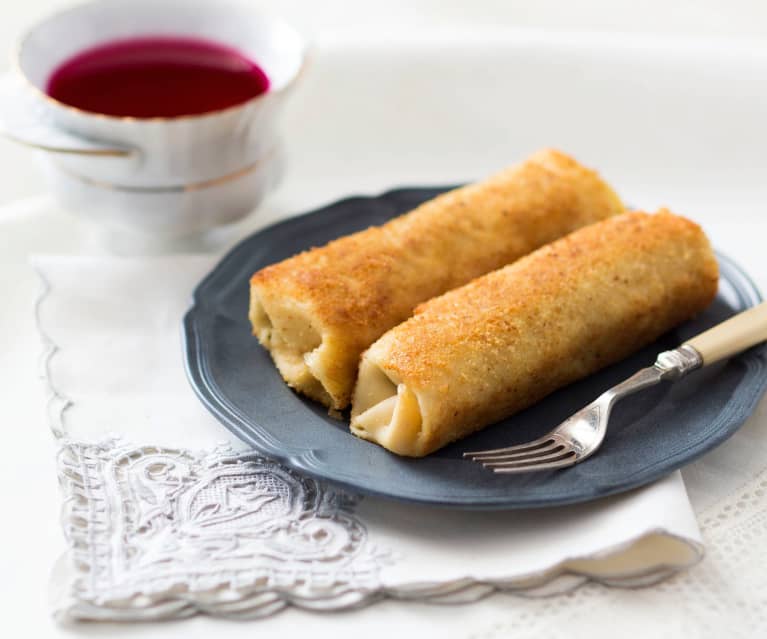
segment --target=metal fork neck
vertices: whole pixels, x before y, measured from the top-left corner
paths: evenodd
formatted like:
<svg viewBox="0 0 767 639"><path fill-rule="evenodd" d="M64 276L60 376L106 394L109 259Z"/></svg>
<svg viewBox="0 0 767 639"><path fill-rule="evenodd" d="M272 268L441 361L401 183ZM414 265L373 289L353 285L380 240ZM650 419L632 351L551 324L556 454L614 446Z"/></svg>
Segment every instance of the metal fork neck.
<svg viewBox="0 0 767 639"><path fill-rule="evenodd" d="M660 353L657 357L654 367L658 369L661 373L661 379L668 380L675 380L680 378L690 372L699 368L703 365L703 359L699 352L690 345L684 344L678 348Z"/></svg>
<svg viewBox="0 0 767 639"><path fill-rule="evenodd" d="M623 397L634 393L665 380L672 381L679 379L688 373L702 366L703 360L699 353L692 346L684 345L679 348L663 352L658 355L654 365L640 370L626 380L608 390L597 400L607 405L608 409L613 403Z"/></svg>

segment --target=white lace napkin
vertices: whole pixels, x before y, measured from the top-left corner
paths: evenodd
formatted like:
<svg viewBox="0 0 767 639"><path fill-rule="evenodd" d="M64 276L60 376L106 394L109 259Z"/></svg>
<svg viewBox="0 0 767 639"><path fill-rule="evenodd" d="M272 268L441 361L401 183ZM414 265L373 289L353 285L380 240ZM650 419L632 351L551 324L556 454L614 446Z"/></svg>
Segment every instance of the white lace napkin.
<svg viewBox="0 0 767 639"><path fill-rule="evenodd" d="M628 494L587 504L545 510L477 513L425 508L353 495L302 476L250 452L199 404L184 375L178 328L195 283L215 264L210 257L175 257L146 259L43 257L33 260L44 286L37 308L37 321L45 345L44 376L50 392L51 426L60 443L59 470L65 501L63 524L70 550L53 575L54 609L59 619L150 619L180 617L200 612L237 617L265 616L289 605L328 610L358 606L386 597L451 603L473 601L497 589L536 596L561 592L591 580L614 586L637 586L655 582L698 561L703 554L698 528L679 473Z"/></svg>

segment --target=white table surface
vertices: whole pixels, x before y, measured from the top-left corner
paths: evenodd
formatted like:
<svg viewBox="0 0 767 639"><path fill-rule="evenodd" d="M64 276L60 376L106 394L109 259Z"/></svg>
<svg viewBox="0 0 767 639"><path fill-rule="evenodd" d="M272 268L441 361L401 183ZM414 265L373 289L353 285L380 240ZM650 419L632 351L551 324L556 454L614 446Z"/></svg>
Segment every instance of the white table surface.
<svg viewBox="0 0 767 639"><path fill-rule="evenodd" d="M55 626L48 614L46 586L51 569L65 547L56 515L59 503L53 460L54 444L45 424L43 392L37 381L38 342L29 315L37 294L34 278L24 262L28 253L85 251L79 223L57 211L37 215L34 228L21 207L0 209L4 224L0 236L0 290L4 296L0 309L0 392L5 410L6 447L0 470L0 491L3 513L0 541L0 637L108 636L113 637L178 637L299 636L328 637L359 635L361 631L368 637L434 635L438 632L446 637L480 636L499 620L508 620L516 614L513 599L499 596L469 607L442 607L384 602L362 611L336 615L314 615L293 610L269 620L250 623L223 622L201 617L171 624ZM524 3L481 0L359 2L263 1L305 29L314 31L323 42L387 37L395 31L496 29L501 25L545 29L668 34L752 37L767 37L767 3L742 0L685 0L673 4L660 0L637 3L591 0L575 3L553 0ZM733 251L748 270L767 276L764 259L762 209L758 199L743 193L739 217L718 221L714 211L733 205L733 197L717 202L717 193L701 184L702 194L691 196L688 191L668 195L671 203L700 205L709 228L719 229L720 244ZM0 147L0 204L44 191L31 154L2 140ZM24 24L63 3L51 0L0 1L0 46L9 46ZM337 194L319 187L311 193L282 194L269 209L268 218L310 203L319 203ZM614 177L629 184L628 198L643 193L643 184L619 166ZM25 205L29 211L40 211L40 199ZM441 181L438 176L423 174L425 181ZM706 495L698 494L693 499L705 504ZM447 175L448 181L466 175ZM374 181L361 190L377 187ZM749 195L763 195L763 188Z"/></svg>

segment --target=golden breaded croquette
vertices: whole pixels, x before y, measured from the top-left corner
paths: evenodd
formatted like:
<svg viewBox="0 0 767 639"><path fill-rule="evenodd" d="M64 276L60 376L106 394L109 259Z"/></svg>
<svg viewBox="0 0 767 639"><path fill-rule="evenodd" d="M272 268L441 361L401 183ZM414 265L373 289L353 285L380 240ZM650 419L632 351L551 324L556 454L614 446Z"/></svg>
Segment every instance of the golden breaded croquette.
<svg viewBox="0 0 767 639"><path fill-rule="evenodd" d="M653 215L639 212L622 214L579 230L528 255L514 263L420 305L410 319L387 332L364 353L353 401L351 431L356 434L401 455L420 457L529 406L559 388L622 359L707 307L716 295L719 269L709 242L697 224L664 210Z"/></svg>

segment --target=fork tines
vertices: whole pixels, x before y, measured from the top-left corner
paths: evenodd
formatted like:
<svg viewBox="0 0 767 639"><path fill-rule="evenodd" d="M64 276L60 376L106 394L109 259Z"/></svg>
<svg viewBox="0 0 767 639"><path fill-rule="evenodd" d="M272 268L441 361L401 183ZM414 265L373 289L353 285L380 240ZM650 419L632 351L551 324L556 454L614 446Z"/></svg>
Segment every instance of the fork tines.
<svg viewBox="0 0 767 639"><path fill-rule="evenodd" d="M550 434L536 440L510 447L482 451L464 452L463 456L479 463L497 473L507 474L561 468L575 464L577 457L576 453L569 444L557 436Z"/></svg>

